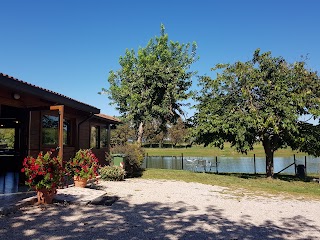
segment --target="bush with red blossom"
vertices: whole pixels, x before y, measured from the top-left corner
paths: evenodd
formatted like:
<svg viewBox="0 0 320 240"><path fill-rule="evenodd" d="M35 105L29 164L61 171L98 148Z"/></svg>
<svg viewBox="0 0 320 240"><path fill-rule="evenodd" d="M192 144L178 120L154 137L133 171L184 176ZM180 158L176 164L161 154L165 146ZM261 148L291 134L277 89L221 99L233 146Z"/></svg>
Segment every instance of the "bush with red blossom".
<svg viewBox="0 0 320 240"><path fill-rule="evenodd" d="M90 179L95 178L97 175L98 177L99 162L95 155L94 154L91 149L80 149L76 154L74 158L73 158L68 162L66 164L67 174L71 176L72 177L78 177L86 179Z"/></svg>
<svg viewBox="0 0 320 240"><path fill-rule="evenodd" d="M47 153L40 152L36 158L29 156L24 159L23 163L23 167L20 172L24 172L26 176L26 184L30 187L35 190L44 189L55 189L63 185L64 179L65 173L66 175L65 169L62 165L61 160L56 157L52 157L52 152L48 151Z"/></svg>

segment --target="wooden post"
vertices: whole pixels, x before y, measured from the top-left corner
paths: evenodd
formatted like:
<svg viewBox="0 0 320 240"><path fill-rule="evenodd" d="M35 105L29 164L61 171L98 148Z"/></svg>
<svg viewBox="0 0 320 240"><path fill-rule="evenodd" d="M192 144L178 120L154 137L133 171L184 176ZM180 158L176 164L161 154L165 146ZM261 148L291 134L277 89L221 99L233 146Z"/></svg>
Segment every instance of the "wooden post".
<svg viewBox="0 0 320 240"><path fill-rule="evenodd" d="M172 169L178 169L177 166L178 168L177 164L178 166L177 162L178 164L177 157L178 156L175 156L174 161L175 165L174 163L174 167L172 164Z"/></svg>
<svg viewBox="0 0 320 240"><path fill-rule="evenodd" d="M295 153L294 155L294 161L295 171L295 175L297 175L297 171L296 160Z"/></svg>
<svg viewBox="0 0 320 240"><path fill-rule="evenodd" d="M181 155L181 170L183 170L183 152Z"/></svg>
<svg viewBox="0 0 320 240"><path fill-rule="evenodd" d="M218 175L218 160L217 155L215 159L216 163L216 172Z"/></svg>
<svg viewBox="0 0 320 240"><path fill-rule="evenodd" d="M254 156L254 174L256 175L257 174L256 171L256 162L255 153Z"/></svg>
<svg viewBox="0 0 320 240"><path fill-rule="evenodd" d="M305 176L307 176L307 156L305 156L305 168L304 166L305 170Z"/></svg>
<svg viewBox="0 0 320 240"><path fill-rule="evenodd" d="M108 124L107 127L107 151L110 155L111 143L111 124Z"/></svg>
<svg viewBox="0 0 320 240"><path fill-rule="evenodd" d="M146 155L146 168L147 170L148 160L148 152Z"/></svg>
<svg viewBox="0 0 320 240"><path fill-rule="evenodd" d="M58 139L59 151L58 155L61 160L61 164L63 160L63 134L64 116L64 106L62 105L57 105L55 106L50 106L50 110L58 110L59 116L59 124Z"/></svg>
<svg viewBox="0 0 320 240"><path fill-rule="evenodd" d="M159 169L163 169L164 167L164 158L165 157L161 156L161 168Z"/></svg>

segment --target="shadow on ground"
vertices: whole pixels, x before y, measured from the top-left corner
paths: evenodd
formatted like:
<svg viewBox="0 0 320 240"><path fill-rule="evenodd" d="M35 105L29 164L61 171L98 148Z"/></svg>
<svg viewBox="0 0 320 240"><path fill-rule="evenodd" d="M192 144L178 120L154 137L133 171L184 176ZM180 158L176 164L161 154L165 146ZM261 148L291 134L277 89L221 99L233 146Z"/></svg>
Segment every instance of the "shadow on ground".
<svg viewBox="0 0 320 240"><path fill-rule="evenodd" d="M45 206L31 206L9 215L0 217L0 239L114 239L209 239L317 239L317 235L320 231L319 227L309 220L301 216L296 216L292 218L283 218L281 227L270 221L266 221L259 225L255 225L250 222L251 217L247 215L243 215L241 221L235 221L231 220L224 214L223 210L215 208L215 206L208 207L206 215L197 213L197 207L187 205L183 202L177 202L173 204L162 204L155 202L144 204L131 205L127 202L120 199L111 206L82 206L57 204Z"/></svg>

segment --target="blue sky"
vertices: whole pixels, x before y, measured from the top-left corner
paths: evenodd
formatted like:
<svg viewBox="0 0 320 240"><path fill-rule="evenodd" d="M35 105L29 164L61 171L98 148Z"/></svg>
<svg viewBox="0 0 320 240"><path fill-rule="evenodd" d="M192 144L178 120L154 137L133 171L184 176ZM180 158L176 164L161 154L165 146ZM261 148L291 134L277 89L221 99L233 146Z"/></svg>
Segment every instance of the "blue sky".
<svg viewBox="0 0 320 240"><path fill-rule="evenodd" d="M113 115L119 115L114 106L110 106L107 96L96 94L103 88L108 88L107 80L109 71L119 69L118 58L125 53L126 48L135 50L146 45L149 40L160 33L160 23L164 24L170 39L182 43L197 41L199 60L192 68L200 74L215 75L209 71L216 63L231 63L238 60L245 61L250 59L255 49L259 48L263 51L271 51L274 56L282 56L291 63L301 59L300 55L308 56L308 66L314 70L320 71L320 0L268 0L263 1L235 0L218 1L212 0L165 0L159 1L125 0L85 0L0 0L1 17L0 22L1 35L0 42L0 72L10 75L19 79L51 90L100 108L102 113ZM198 79L194 78L194 89ZM191 109L188 115L192 115Z"/></svg>

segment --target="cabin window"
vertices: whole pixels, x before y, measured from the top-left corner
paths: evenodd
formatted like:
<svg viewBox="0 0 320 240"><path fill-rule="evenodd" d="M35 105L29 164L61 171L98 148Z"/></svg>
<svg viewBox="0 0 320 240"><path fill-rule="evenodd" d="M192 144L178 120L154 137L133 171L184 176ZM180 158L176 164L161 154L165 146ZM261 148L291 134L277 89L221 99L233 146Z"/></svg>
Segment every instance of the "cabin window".
<svg viewBox="0 0 320 240"><path fill-rule="evenodd" d="M100 130L100 145L103 149L104 148L108 147L108 131L106 127L101 127Z"/></svg>
<svg viewBox="0 0 320 240"><path fill-rule="evenodd" d="M3 150L5 150L14 149L15 137L15 129L13 128L5 128L1 126L0 131L0 151Z"/></svg>
<svg viewBox="0 0 320 240"><path fill-rule="evenodd" d="M99 149L100 147L100 127L98 126L93 126L91 127L90 142L90 148L94 148Z"/></svg>
<svg viewBox="0 0 320 240"><path fill-rule="evenodd" d="M57 145L59 144L58 140L59 122L59 118L58 116L48 115L43 115L42 118L42 144L45 145ZM63 144L66 145L71 145L71 121L66 119L64 119L63 128Z"/></svg>

